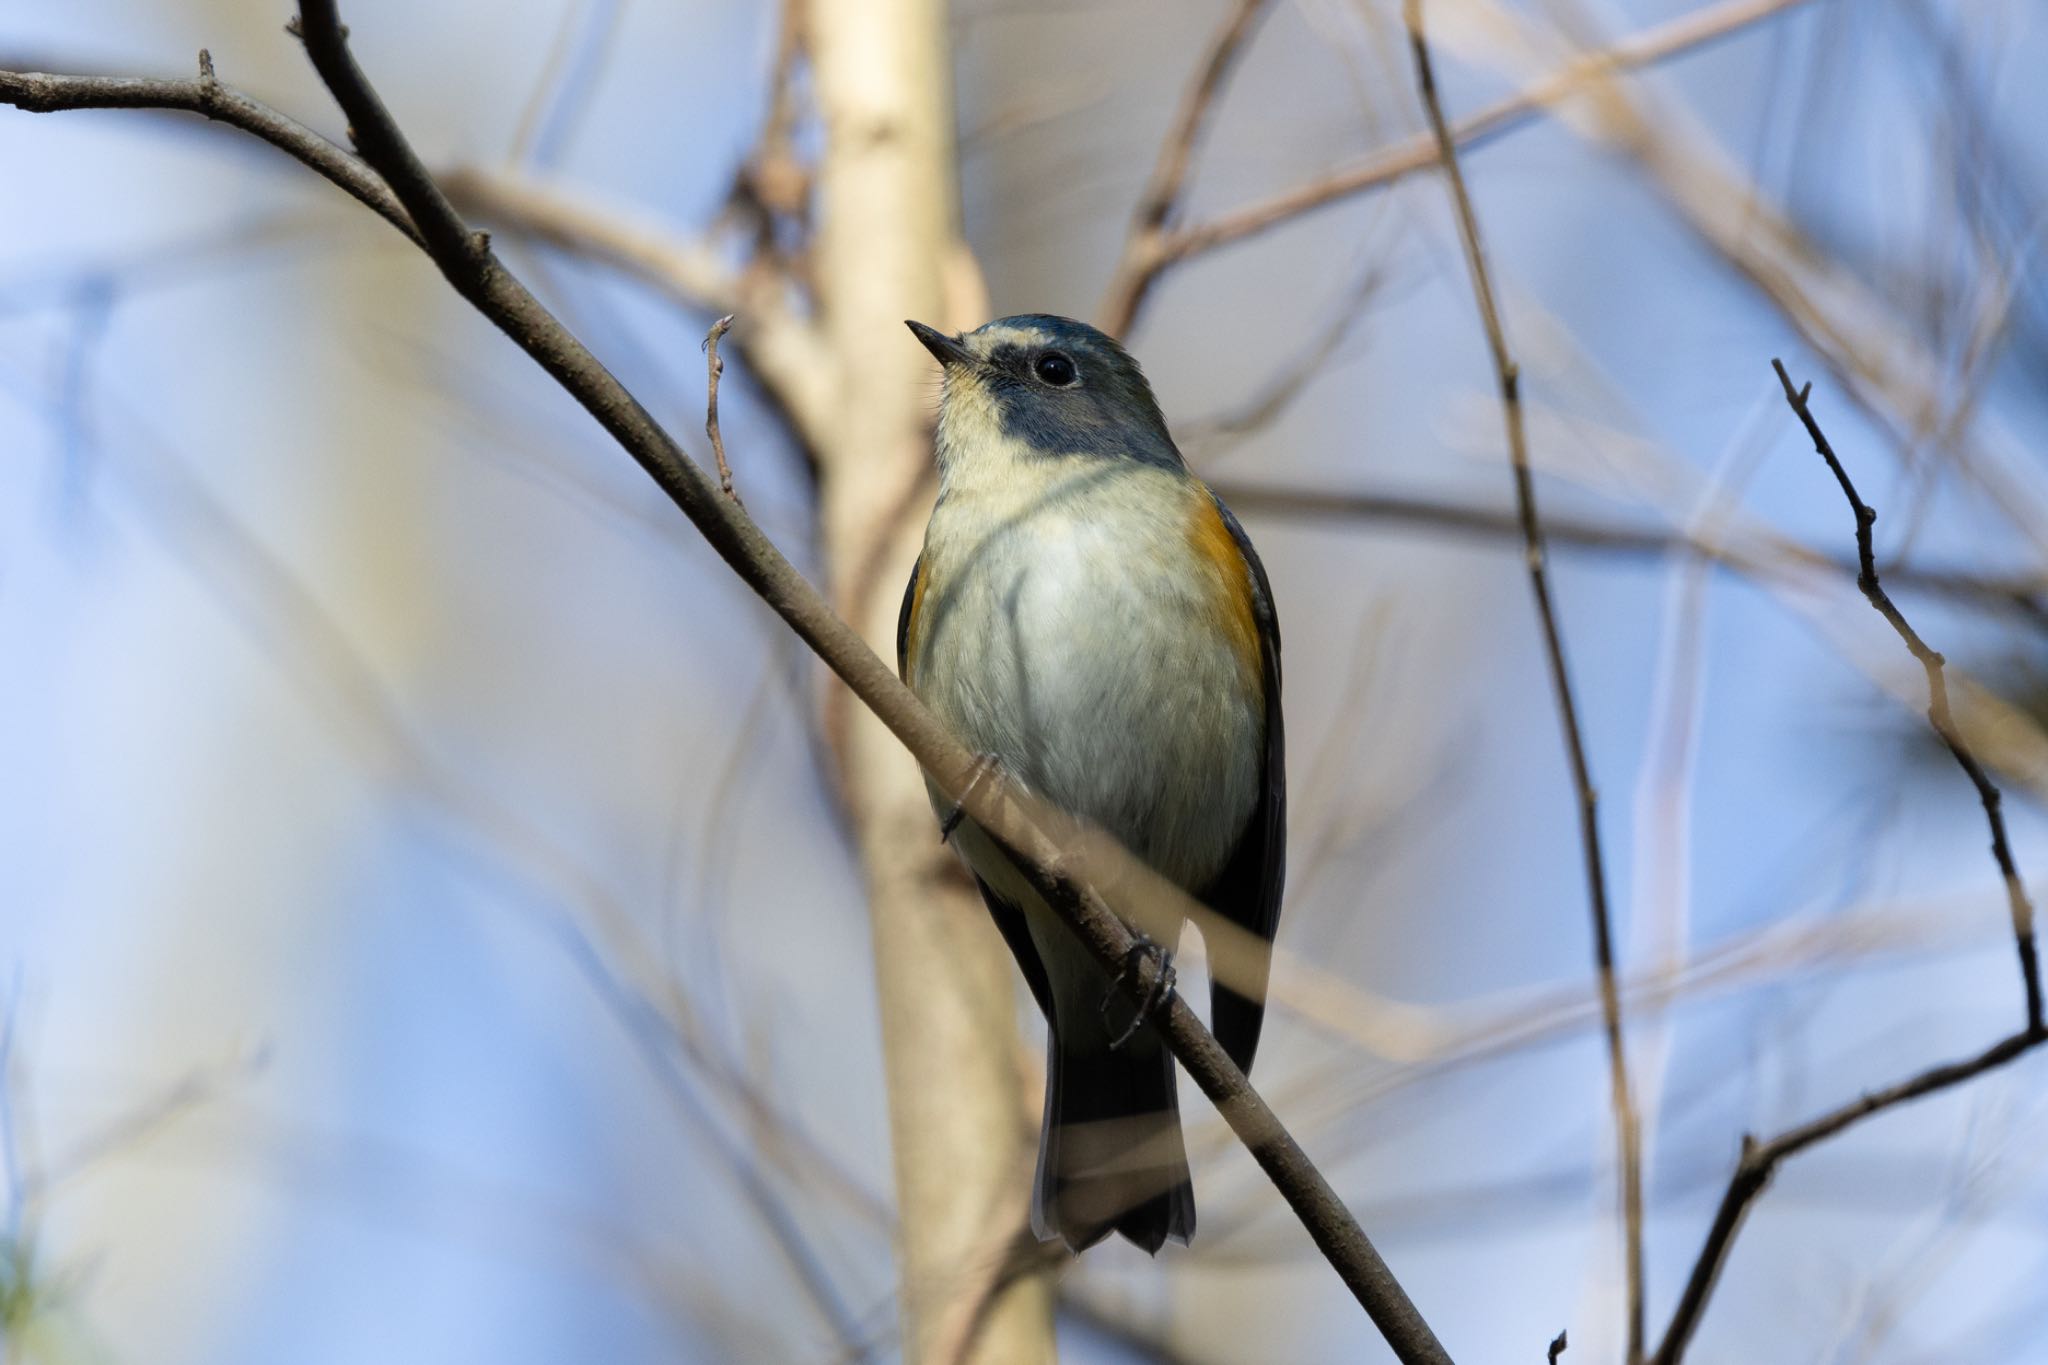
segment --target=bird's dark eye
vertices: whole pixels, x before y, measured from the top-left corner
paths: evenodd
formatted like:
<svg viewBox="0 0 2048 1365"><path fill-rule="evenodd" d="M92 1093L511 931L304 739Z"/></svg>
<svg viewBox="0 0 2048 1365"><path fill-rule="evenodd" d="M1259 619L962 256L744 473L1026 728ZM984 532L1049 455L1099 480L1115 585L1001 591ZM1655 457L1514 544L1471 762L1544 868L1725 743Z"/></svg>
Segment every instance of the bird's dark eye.
<svg viewBox="0 0 2048 1365"><path fill-rule="evenodd" d="M1073 384L1078 376L1074 361L1064 353L1056 351L1048 351L1041 354L1034 363L1034 372L1041 381L1055 387L1063 387Z"/></svg>

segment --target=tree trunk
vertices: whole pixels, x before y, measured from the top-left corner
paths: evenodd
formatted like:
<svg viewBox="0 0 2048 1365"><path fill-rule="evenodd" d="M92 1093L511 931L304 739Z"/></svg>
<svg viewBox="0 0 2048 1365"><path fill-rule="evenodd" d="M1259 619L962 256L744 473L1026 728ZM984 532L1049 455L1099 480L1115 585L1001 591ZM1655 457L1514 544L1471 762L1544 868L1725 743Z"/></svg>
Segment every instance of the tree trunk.
<svg viewBox="0 0 2048 1365"><path fill-rule="evenodd" d="M948 296L949 262L959 260L949 49L942 0L819 1L811 13L812 56L826 133L815 260L823 326L842 384L834 422L819 451L824 546L837 609L886 657L893 658L896 614L931 500L930 424L935 389L931 361L902 328L907 317L960 325L952 311L973 305ZM899 1213L899 1267L906 1360L927 1361L958 1297L971 1294L1023 1212L1036 1124L1026 1104L1018 1060L1015 972L999 937L939 842L918 769L875 718L834 683L826 705L846 802L867 871ZM1053 1359L1050 1283L1041 1274L1023 1279L994 1304L970 1360L1035 1364Z"/></svg>

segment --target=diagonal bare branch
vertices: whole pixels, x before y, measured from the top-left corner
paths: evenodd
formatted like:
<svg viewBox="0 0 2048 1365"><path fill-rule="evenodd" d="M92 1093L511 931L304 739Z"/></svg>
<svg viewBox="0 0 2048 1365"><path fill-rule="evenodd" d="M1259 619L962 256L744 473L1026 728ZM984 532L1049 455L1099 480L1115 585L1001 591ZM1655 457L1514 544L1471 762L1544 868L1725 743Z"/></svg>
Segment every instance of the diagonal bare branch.
<svg viewBox="0 0 2048 1365"><path fill-rule="evenodd" d="M1929 695L1928 721L1977 791L1989 828L1992 853L2006 891L2022 977L2026 1029L2037 1032L2044 1026L2042 989L2035 933L2035 910L2015 864L2003 815L2002 794L1964 739L1951 711L1944 656L1926 644L1882 587L1876 565L1872 530L1878 513L1861 499L1852 480L1810 410L1810 384L1795 388L1783 364L1773 359L1773 367L1790 404L1843 491L1855 517L1859 589L1900 638L1925 671Z"/></svg>
<svg viewBox="0 0 2048 1365"><path fill-rule="evenodd" d="M1651 1365L1678 1365L1689 1346L1750 1205L1761 1195L1782 1162L1869 1117L1982 1076L2048 1041L2048 1023L2044 1023L2031 902L2017 872L2004 826L1999 793L1966 745L1949 711L1943 656L1926 644L1882 588L1876 568L1872 532L1877 513L1861 497L1809 407L1810 385L1795 387L1781 362L1772 361L1787 400L1839 484L1855 518L1859 587L1926 671L1930 696L1929 721L1976 787L1991 828L1993 853L2008 894L2026 999L2023 1027L1976 1055L1934 1067L1881 1090L1873 1091L1762 1143L1745 1136L1742 1152Z"/></svg>
<svg viewBox="0 0 2048 1365"><path fill-rule="evenodd" d="M2013 1034L1974 1056L1930 1069L1885 1089L1874 1091L1762 1143L1745 1136L1742 1154L1665 1334L1650 1365L1675 1365L1682 1360L1750 1203L1761 1194L1783 1161L1867 1118L1973 1079L2008 1063L2048 1040L2048 1032L2036 1027Z"/></svg>

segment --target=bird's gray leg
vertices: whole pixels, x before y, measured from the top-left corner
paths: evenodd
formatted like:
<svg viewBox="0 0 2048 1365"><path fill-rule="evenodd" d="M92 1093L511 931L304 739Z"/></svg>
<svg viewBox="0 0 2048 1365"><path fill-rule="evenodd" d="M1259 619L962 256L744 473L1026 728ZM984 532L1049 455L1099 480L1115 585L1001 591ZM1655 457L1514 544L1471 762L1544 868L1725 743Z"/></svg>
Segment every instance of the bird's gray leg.
<svg viewBox="0 0 2048 1365"><path fill-rule="evenodd" d="M1177 976L1173 963L1173 954L1163 949L1147 935L1140 931L1099 1007L1106 1023L1110 1003L1125 980L1147 956L1156 958L1156 970L1151 982L1128 1023L1109 1043L1110 1051L1116 1051L1127 1043L1147 1017L1170 1002L1176 990Z"/></svg>
<svg viewBox="0 0 2048 1365"><path fill-rule="evenodd" d="M942 820L940 826L940 839L942 844L948 842L965 816L965 801L982 781L1001 774L1002 766L999 757L989 753L980 753L975 756L968 779L962 790L961 797Z"/></svg>

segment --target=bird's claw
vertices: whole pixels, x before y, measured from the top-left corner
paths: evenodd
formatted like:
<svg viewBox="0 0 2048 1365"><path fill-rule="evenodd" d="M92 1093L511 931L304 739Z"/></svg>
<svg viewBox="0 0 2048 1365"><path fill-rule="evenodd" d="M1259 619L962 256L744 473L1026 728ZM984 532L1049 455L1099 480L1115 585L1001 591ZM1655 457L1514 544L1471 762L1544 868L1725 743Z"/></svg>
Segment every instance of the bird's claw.
<svg viewBox="0 0 2048 1365"><path fill-rule="evenodd" d="M940 823L940 840L942 844L948 843L965 816L965 802L980 783L1001 772L1001 762L994 754L982 753L976 755L959 799Z"/></svg>
<svg viewBox="0 0 2048 1365"><path fill-rule="evenodd" d="M1109 1043L1110 1051L1120 1050L1134 1035L1146 1018L1169 1003L1175 994L1178 981L1171 954L1141 932L1126 955L1123 963L1101 1003L1100 1009L1106 1024L1110 1003L1123 983L1147 957L1156 958L1156 969L1151 982L1127 1024Z"/></svg>

